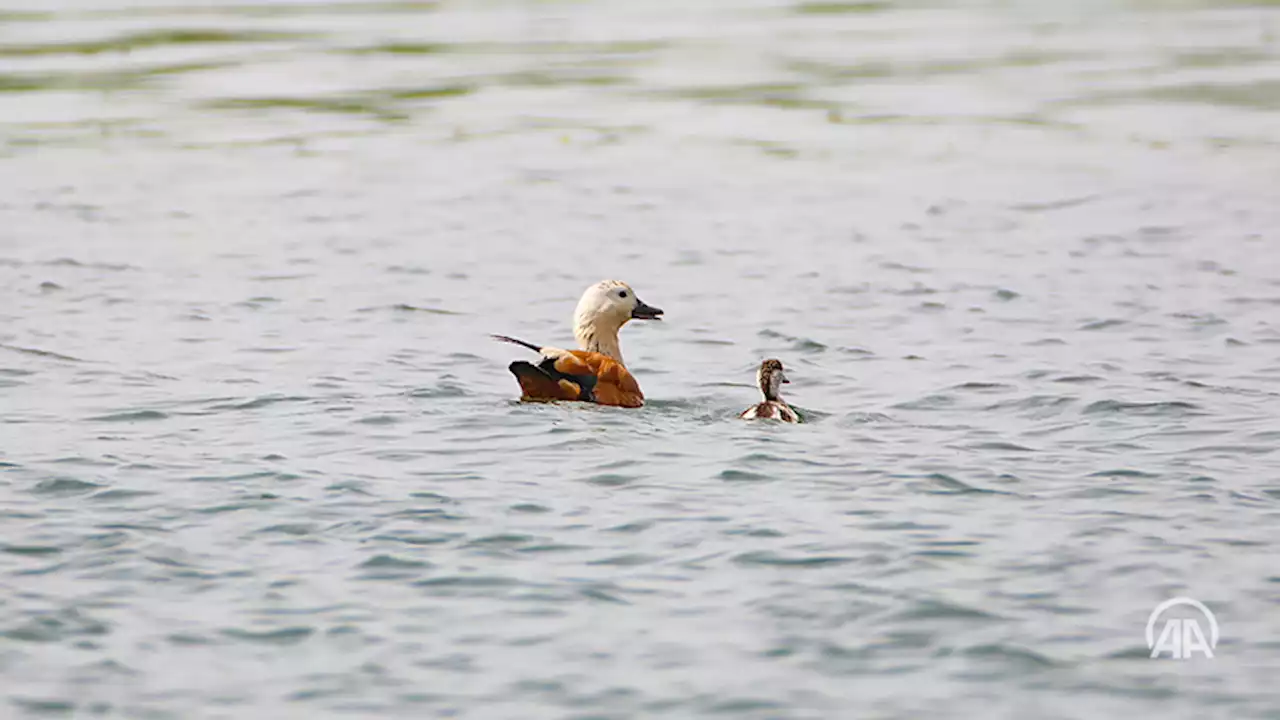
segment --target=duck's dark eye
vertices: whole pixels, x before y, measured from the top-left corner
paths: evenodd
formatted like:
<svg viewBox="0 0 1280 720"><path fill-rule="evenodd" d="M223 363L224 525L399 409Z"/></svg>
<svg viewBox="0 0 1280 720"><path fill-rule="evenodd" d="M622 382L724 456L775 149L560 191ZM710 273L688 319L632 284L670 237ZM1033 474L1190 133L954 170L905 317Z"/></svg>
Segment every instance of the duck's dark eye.
<svg viewBox="0 0 1280 720"><path fill-rule="evenodd" d="M620 291L619 296L620 298L625 299L628 297L628 293L624 290L625 291Z"/></svg>

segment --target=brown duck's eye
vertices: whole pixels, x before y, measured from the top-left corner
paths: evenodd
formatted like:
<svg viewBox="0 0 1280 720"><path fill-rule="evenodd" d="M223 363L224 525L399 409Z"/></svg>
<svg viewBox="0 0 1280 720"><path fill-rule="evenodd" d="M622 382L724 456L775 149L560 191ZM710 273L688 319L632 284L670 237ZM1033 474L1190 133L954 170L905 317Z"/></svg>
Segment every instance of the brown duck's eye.
<svg viewBox="0 0 1280 720"><path fill-rule="evenodd" d="M619 297L624 299L628 297L628 293L624 290L625 291L620 291L619 296Z"/></svg>

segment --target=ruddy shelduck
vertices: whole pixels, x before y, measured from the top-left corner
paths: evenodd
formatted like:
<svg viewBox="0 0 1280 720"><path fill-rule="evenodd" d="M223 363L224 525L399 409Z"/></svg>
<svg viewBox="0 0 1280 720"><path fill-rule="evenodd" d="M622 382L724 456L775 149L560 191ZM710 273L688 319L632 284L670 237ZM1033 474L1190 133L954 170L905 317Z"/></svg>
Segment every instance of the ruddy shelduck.
<svg viewBox="0 0 1280 720"><path fill-rule="evenodd" d="M757 371L757 380L763 396L763 401L747 409L740 414L741 419L775 419L789 423L800 423L799 415L781 398L780 386L790 382L786 376L781 362L776 359L765 359Z"/></svg>
<svg viewBox="0 0 1280 720"><path fill-rule="evenodd" d="M558 400L591 402L603 405L637 408L644 405L644 397L637 382L625 366L619 345L618 332L631 319L660 320L663 311L641 301L627 284L616 280L604 280L588 288L581 297L574 314L574 333L580 347L577 351L536 345L503 335L493 335L496 339L521 345L543 356L538 364L521 361L512 362L508 367L520 384L523 401L547 401Z"/></svg>

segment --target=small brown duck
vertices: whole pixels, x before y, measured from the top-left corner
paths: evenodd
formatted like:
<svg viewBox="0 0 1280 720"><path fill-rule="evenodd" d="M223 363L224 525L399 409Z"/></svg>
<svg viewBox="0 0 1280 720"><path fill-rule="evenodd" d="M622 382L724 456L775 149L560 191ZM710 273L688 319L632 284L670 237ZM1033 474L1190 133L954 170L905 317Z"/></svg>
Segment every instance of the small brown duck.
<svg viewBox="0 0 1280 720"><path fill-rule="evenodd" d="M765 359L757 372L758 383L765 400L741 412L740 419L774 419L789 423L800 423L800 416L780 396L780 385L790 383L785 374L782 363L776 359Z"/></svg>

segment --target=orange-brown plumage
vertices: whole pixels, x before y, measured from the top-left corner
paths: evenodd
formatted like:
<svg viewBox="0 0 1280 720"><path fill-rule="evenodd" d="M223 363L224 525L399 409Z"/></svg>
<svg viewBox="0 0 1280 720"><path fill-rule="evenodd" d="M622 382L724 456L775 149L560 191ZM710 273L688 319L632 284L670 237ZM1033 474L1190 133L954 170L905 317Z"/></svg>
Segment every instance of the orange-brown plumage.
<svg viewBox="0 0 1280 720"><path fill-rule="evenodd" d="M520 383L523 401L586 401L603 405L636 408L644 406L644 396L636 380L624 366L604 354L579 350L569 351L550 350L555 355L546 355L538 365L522 361L511 362L510 369Z"/></svg>
<svg viewBox="0 0 1280 720"><path fill-rule="evenodd" d="M567 375L583 375L588 374L595 377L595 384L592 390L593 400L599 404L634 408L644 406L644 397L637 381L622 364L601 353L575 350L556 360L555 364L556 370Z"/></svg>

